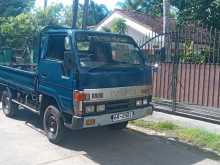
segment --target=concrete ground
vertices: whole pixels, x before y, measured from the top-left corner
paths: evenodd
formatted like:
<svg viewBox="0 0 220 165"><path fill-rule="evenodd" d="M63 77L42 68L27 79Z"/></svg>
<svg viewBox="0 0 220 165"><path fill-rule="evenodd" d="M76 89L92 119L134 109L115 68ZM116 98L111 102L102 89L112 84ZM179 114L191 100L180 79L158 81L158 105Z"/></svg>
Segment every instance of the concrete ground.
<svg viewBox="0 0 220 165"><path fill-rule="evenodd" d="M0 109L0 165L91 165L95 164L110 165L216 165L220 164L220 158L211 153L200 150L189 145L173 141L170 141L162 137L150 135L138 132L134 130L127 129L120 131L111 131L105 128L100 128L69 132L65 136L64 142L60 145L55 145L48 142L41 129L39 130L38 117L29 112L22 112L14 119L6 118Z"/></svg>
<svg viewBox="0 0 220 165"><path fill-rule="evenodd" d="M187 118L173 115L163 113L159 112L154 112L152 116L145 117L144 120L147 121L156 121L154 122L162 121L166 121L174 123L180 126L191 128L199 128L205 130L209 132L220 134L220 125L206 122L192 119Z"/></svg>

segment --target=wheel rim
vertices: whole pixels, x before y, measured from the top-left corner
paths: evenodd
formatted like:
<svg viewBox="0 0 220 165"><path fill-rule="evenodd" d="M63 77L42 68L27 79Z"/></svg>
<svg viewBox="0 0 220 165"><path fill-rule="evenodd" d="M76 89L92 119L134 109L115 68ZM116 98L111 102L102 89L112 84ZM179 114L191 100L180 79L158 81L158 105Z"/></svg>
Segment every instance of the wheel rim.
<svg viewBox="0 0 220 165"><path fill-rule="evenodd" d="M46 128L49 134L54 135L57 133L58 126L56 118L53 114L48 114L47 118L46 119Z"/></svg>
<svg viewBox="0 0 220 165"><path fill-rule="evenodd" d="M2 107L3 111L5 114L9 114L10 110L10 98L8 96L4 96L2 102Z"/></svg>

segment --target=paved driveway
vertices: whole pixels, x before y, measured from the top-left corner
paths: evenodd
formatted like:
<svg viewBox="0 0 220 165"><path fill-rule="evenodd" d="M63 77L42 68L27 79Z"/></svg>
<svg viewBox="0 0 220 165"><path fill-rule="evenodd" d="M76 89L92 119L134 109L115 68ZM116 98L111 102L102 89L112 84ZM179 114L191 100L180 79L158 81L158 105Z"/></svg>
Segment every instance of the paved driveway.
<svg viewBox="0 0 220 165"><path fill-rule="evenodd" d="M147 135L127 129L122 131L111 131L105 128L91 129L87 130L70 132L65 135L65 141L59 146L54 145L49 143L41 130L39 128L38 117L28 112L22 112L14 119L9 119L4 116L0 110L0 165L88 165L96 164L111 165L215 165L220 164L220 159L213 154L199 150L188 145L170 141L160 137Z"/></svg>

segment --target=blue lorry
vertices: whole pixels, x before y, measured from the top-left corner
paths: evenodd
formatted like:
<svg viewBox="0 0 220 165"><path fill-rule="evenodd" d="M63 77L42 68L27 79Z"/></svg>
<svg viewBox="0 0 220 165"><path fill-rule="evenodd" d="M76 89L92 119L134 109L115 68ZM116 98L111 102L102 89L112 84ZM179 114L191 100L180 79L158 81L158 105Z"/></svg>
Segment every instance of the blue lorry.
<svg viewBox="0 0 220 165"><path fill-rule="evenodd" d="M90 31L77 30L60 27L46 27L40 34L37 40L37 50L35 54L38 58L36 66L30 65L21 66L14 64L0 66L0 85L2 92L2 107L4 114L8 117L13 117L17 113L23 109L29 110L39 115L43 125L43 128L49 140L53 143L60 143L63 133L66 128L75 129L81 129L102 126L106 126L115 129L122 129L126 127L129 121L141 118L152 113L153 109L151 105L152 95L152 70L150 66L146 65L144 56L133 39L129 36L110 33L105 33Z"/></svg>

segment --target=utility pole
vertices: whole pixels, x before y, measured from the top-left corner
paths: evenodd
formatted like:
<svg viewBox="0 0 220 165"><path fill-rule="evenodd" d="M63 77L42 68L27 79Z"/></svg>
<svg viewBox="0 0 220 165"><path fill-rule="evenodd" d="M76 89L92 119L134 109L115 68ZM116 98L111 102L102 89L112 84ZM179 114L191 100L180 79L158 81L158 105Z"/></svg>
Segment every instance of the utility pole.
<svg viewBox="0 0 220 165"><path fill-rule="evenodd" d="M178 66L178 62L176 59L178 55L176 51L175 52L174 56L172 58L172 45L171 48L170 49L170 44L169 42L171 42L171 44L173 43L172 39L169 41L169 37L170 38L173 38L173 33L172 34L168 33L171 31L170 20L170 0L163 0L163 24L164 42L164 46L166 54L166 60L170 61L173 63L172 67L172 78L171 82L172 88L171 94L172 100L172 111L176 112L176 100L177 86ZM178 48L178 41L175 41L175 50L179 49ZM174 37L177 38L177 33L174 33L175 35Z"/></svg>
<svg viewBox="0 0 220 165"><path fill-rule="evenodd" d="M75 29L77 28L77 22L78 14L78 10L79 0L73 0L72 9L72 28Z"/></svg>
<svg viewBox="0 0 220 165"><path fill-rule="evenodd" d="M82 28L83 29L87 29L87 25L88 21L87 23L88 15L89 1L90 0L85 0L84 4L83 15Z"/></svg>
<svg viewBox="0 0 220 165"><path fill-rule="evenodd" d="M166 33L170 31L170 0L163 0L163 33Z"/></svg>
<svg viewBox="0 0 220 165"><path fill-rule="evenodd" d="M44 0L44 11L46 11L48 3L48 0Z"/></svg>
<svg viewBox="0 0 220 165"><path fill-rule="evenodd" d="M47 11L46 13L48 5L48 0L44 0L44 26L48 25L47 24L47 20L46 22L47 18Z"/></svg>

